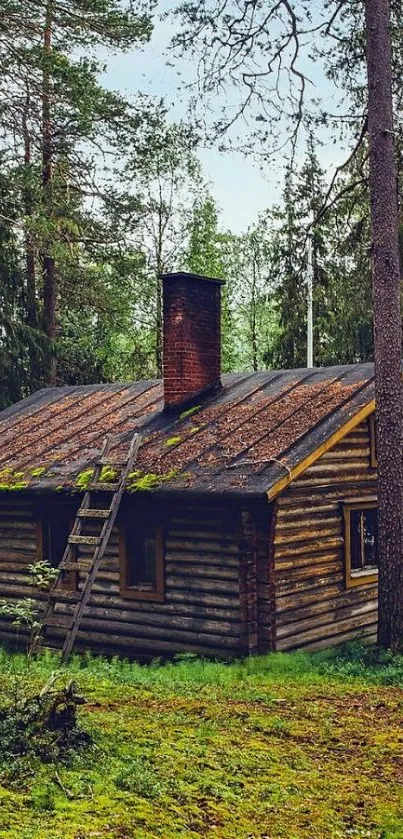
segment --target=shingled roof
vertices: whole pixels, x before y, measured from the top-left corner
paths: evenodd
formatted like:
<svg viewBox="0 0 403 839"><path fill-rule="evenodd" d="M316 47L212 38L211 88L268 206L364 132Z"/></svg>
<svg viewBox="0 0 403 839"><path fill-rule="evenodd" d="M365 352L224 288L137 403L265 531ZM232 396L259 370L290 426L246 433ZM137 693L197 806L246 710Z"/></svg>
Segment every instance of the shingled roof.
<svg viewBox="0 0 403 839"><path fill-rule="evenodd" d="M98 455L106 434L116 435L113 456L123 455L135 430L144 434L136 468L138 478L154 475L155 492L182 491L202 493L269 494L280 480L374 401L373 364L361 364L308 370L270 371L248 374L231 374L223 377L223 388L217 395L206 398L191 412L167 412L163 410L162 382L155 380L134 383L51 388L42 390L0 413L0 489L7 485L38 490L53 488L74 488L78 473L91 465Z"/></svg>

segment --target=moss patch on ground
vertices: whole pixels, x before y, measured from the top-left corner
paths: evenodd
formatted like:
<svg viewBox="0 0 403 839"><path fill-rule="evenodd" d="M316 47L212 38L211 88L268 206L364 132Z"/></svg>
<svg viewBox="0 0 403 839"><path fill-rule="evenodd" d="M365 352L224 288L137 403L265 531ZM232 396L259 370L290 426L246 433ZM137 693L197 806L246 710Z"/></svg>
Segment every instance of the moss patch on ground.
<svg viewBox="0 0 403 839"><path fill-rule="evenodd" d="M355 651L344 656L273 655L234 664L206 662L186 657L174 663L145 666L114 660L75 657L67 669L89 701L80 712L82 725L94 737L95 745L62 765L42 764L29 758L0 765L0 839L163 839L326 839L401 839L403 835L403 663L389 662L370 667ZM46 655L27 667L22 656L0 655L0 674L4 695L11 698L16 689L37 689L55 668L55 660Z"/></svg>

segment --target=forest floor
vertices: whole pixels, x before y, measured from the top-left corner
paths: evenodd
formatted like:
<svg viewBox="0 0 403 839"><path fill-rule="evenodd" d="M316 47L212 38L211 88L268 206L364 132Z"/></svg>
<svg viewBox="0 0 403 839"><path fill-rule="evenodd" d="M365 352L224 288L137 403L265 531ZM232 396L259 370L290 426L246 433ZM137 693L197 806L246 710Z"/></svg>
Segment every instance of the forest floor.
<svg viewBox="0 0 403 839"><path fill-rule="evenodd" d="M93 744L62 763L43 763L29 755L6 761L0 756L0 839L214 839L348 839L403 839L403 659L385 659L378 664L365 649L356 646L339 653L272 655L230 664L207 662L185 657L175 663L146 666L92 657L75 657L60 678L73 677L88 701L79 711L80 723L93 737ZM35 692L46 680L56 664L50 655L28 664L23 656L0 652L1 706L11 705L24 692Z"/></svg>

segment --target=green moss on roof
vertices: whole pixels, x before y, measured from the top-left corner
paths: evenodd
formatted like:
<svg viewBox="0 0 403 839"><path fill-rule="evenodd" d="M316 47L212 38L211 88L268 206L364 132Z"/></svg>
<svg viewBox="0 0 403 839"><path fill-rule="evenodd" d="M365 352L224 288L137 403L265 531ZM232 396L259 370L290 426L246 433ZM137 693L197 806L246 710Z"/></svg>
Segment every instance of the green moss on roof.
<svg viewBox="0 0 403 839"><path fill-rule="evenodd" d="M202 406L201 405L197 405L195 406L190 408L184 411L179 415L179 419L182 420L190 417L200 410Z"/></svg>
<svg viewBox="0 0 403 839"><path fill-rule="evenodd" d="M165 474L148 473L144 473L138 470L131 472L128 477L127 487L127 491L131 493L139 491L145 491L157 488L167 482L179 477L184 477L184 473L177 470L173 469Z"/></svg>

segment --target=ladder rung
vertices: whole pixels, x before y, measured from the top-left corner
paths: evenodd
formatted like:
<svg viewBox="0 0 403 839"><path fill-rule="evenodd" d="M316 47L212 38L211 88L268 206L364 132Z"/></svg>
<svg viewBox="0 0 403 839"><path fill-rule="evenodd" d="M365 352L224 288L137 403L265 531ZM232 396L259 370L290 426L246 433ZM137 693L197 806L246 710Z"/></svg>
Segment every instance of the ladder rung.
<svg viewBox="0 0 403 839"><path fill-rule="evenodd" d="M82 559L83 560L68 560L61 566L61 570L67 572L75 571L78 572L88 573L92 566L92 560L90 559L86 560Z"/></svg>
<svg viewBox="0 0 403 839"><path fill-rule="evenodd" d="M47 618L44 626L67 629L68 630L72 628L73 622L73 617L69 615L59 614L54 614Z"/></svg>
<svg viewBox="0 0 403 839"><path fill-rule="evenodd" d="M116 492L119 488L119 483L90 483L87 487L87 491L94 491L98 492L99 491Z"/></svg>
<svg viewBox="0 0 403 839"><path fill-rule="evenodd" d="M74 545L78 545L97 546L101 544L102 538L99 536L70 535L68 539L68 543Z"/></svg>
<svg viewBox="0 0 403 839"><path fill-rule="evenodd" d="M126 461L122 460L114 460L107 457L100 457L95 463L96 466L100 465L101 466L106 466L112 469L118 468L122 468L126 465Z"/></svg>
<svg viewBox="0 0 403 839"><path fill-rule="evenodd" d="M98 509L92 509L89 508L85 509L79 509L77 515L81 518L92 518L107 519L110 514L110 510Z"/></svg>

